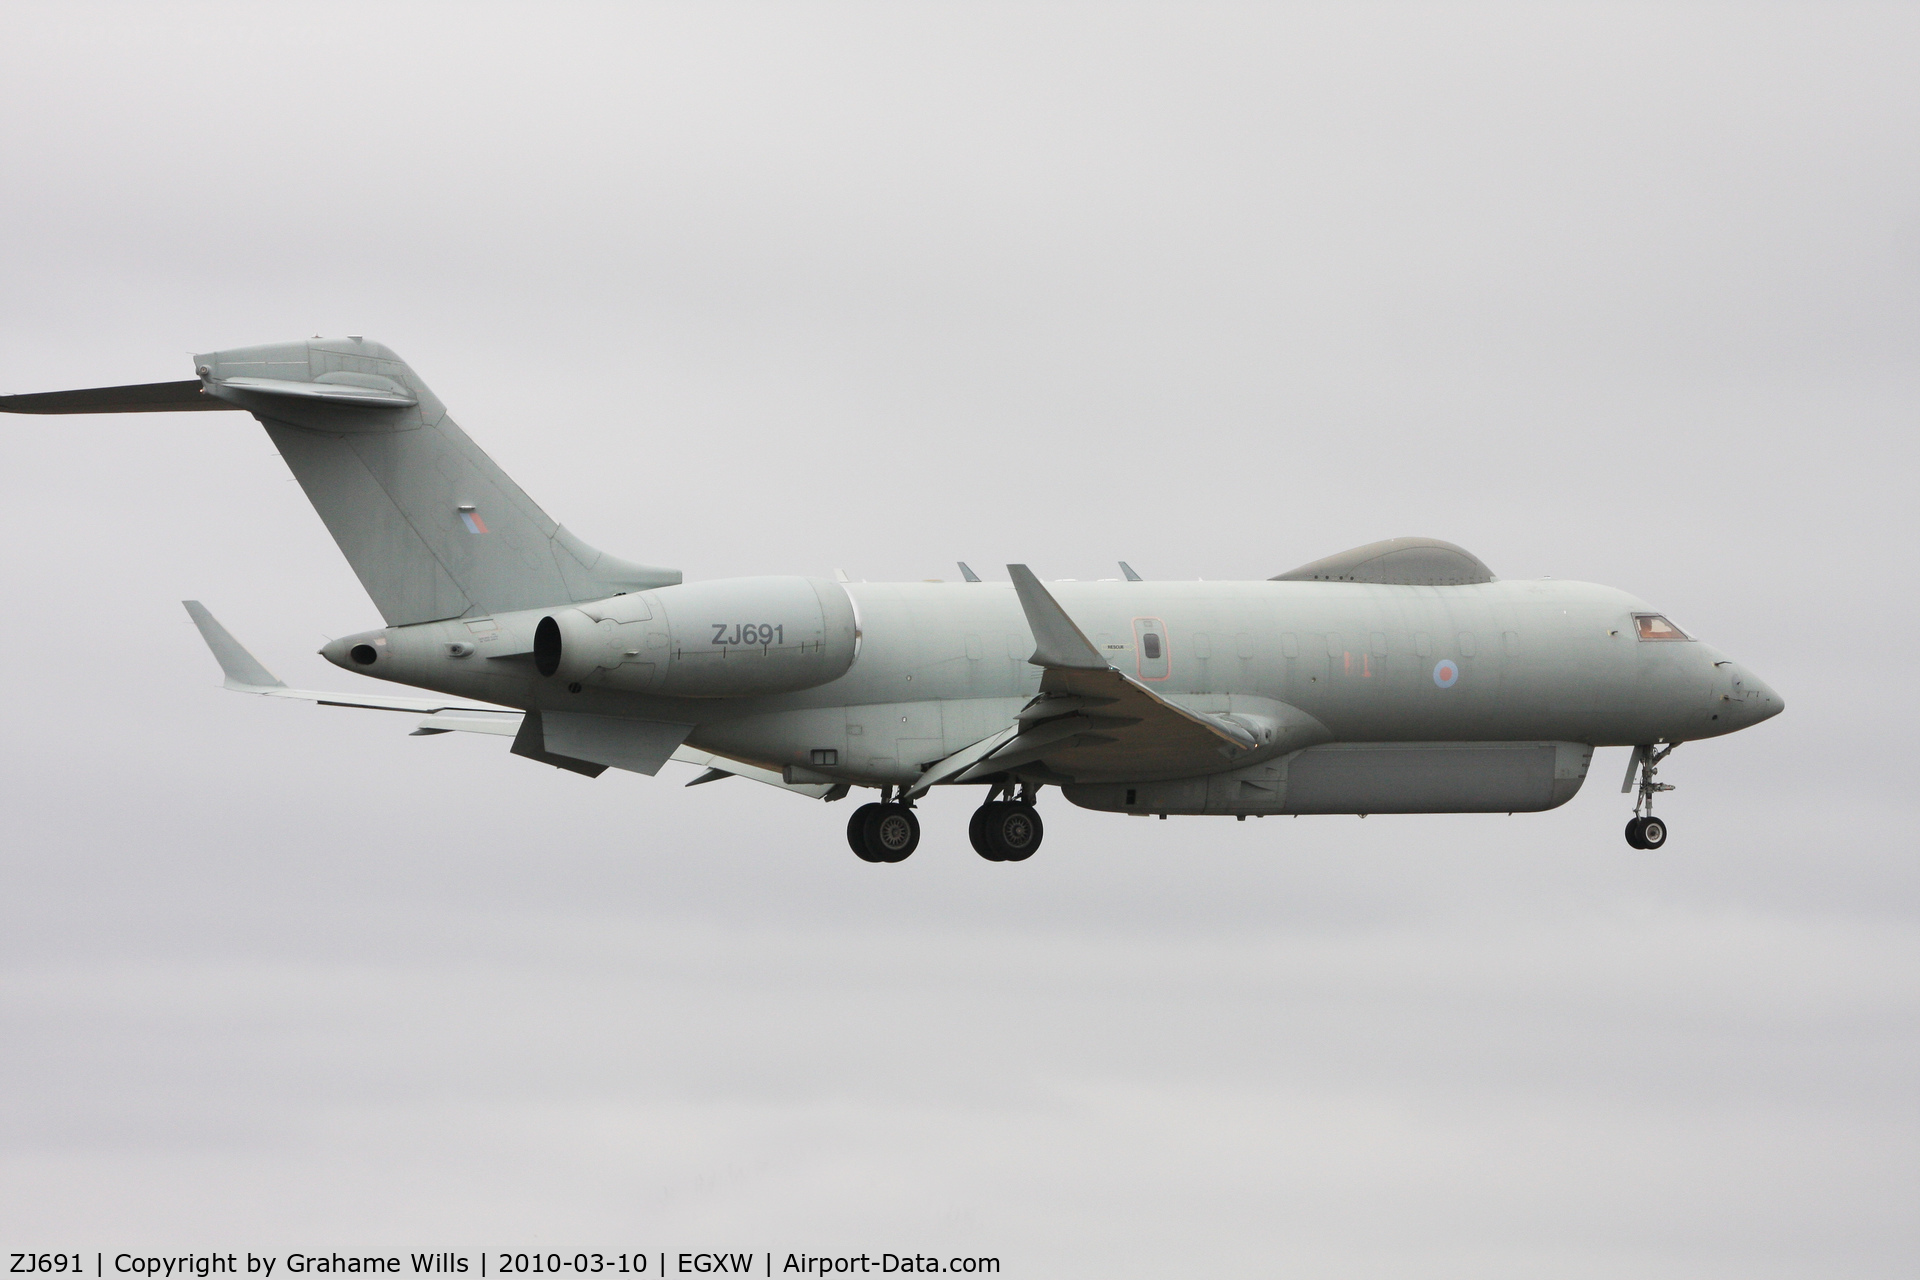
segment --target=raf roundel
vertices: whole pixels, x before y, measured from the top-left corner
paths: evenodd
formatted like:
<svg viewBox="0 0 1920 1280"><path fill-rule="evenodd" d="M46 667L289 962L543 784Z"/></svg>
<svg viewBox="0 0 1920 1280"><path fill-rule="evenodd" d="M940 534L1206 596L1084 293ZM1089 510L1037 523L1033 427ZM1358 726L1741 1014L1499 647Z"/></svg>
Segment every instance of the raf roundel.
<svg viewBox="0 0 1920 1280"><path fill-rule="evenodd" d="M1433 679L1436 685L1443 689L1450 688L1458 681L1460 672L1456 663L1451 660L1442 660L1435 667L1433 673Z"/></svg>

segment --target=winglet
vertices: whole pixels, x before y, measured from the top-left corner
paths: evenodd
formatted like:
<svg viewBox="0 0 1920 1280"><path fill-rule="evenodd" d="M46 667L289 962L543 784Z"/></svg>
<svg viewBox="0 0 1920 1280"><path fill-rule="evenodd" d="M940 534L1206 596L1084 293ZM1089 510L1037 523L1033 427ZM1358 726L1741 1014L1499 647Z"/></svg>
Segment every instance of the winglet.
<svg viewBox="0 0 1920 1280"><path fill-rule="evenodd" d="M1128 562L1123 560L1118 562L1119 567L1122 571L1126 581L1133 582L1138 582L1143 581L1142 577L1132 568Z"/></svg>
<svg viewBox="0 0 1920 1280"><path fill-rule="evenodd" d="M971 583L977 583L982 581L976 573L968 566L966 562L958 561L957 565L963 576L963 581Z"/></svg>
<svg viewBox="0 0 1920 1280"><path fill-rule="evenodd" d="M268 689L285 688L284 682L275 677L228 632L199 601L182 601L184 606L222 669L225 677L224 684L227 689L256 692Z"/></svg>
<svg viewBox="0 0 1920 1280"><path fill-rule="evenodd" d="M1036 648L1028 662L1041 667L1107 671L1111 667L1026 565L1014 564L1007 567L1035 640Z"/></svg>

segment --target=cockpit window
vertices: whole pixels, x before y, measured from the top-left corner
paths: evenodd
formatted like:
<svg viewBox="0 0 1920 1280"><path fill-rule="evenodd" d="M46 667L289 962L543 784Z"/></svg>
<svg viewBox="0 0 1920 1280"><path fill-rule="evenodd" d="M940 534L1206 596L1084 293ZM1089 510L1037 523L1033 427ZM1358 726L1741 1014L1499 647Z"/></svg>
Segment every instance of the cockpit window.
<svg viewBox="0 0 1920 1280"><path fill-rule="evenodd" d="M1689 641L1689 636L1663 616L1652 614L1635 614L1634 618L1638 639L1642 641Z"/></svg>

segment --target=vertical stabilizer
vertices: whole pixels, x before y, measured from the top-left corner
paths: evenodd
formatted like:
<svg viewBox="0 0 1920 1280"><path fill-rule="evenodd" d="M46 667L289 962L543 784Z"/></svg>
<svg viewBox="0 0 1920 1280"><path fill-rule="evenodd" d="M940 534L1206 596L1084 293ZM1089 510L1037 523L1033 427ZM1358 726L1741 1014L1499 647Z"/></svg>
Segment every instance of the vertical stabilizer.
<svg viewBox="0 0 1920 1280"><path fill-rule="evenodd" d="M680 572L628 563L591 548L559 526L460 429L431 390L390 349L361 339L316 340L203 354L195 359L206 394L247 410L259 418L389 626L590 600L678 583Z"/></svg>

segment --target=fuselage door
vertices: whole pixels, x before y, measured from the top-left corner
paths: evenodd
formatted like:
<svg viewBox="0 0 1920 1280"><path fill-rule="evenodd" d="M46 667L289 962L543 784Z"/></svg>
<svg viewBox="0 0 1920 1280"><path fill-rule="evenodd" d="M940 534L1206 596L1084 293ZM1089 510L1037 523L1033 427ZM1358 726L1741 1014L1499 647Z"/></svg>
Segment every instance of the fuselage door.
<svg viewBox="0 0 1920 1280"><path fill-rule="evenodd" d="M1166 628L1159 618L1135 618L1133 624L1138 660L1138 677L1143 681L1163 681L1170 677L1170 654Z"/></svg>

